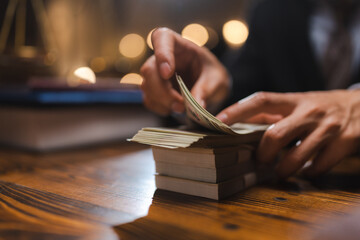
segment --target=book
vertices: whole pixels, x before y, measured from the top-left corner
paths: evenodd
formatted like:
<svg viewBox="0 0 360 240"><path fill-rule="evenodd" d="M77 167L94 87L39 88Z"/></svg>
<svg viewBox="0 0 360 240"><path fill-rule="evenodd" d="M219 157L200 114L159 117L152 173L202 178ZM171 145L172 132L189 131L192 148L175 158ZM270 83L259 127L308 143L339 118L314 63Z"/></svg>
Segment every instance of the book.
<svg viewBox="0 0 360 240"><path fill-rule="evenodd" d="M39 105L54 105L95 104L142 104L142 93L139 86L131 84L120 84L120 79L116 78L98 78L95 84L81 84L77 86L69 86L65 78L55 77L36 77L32 76L29 80L27 84L12 86L0 86L0 102L8 104Z"/></svg>
<svg viewBox="0 0 360 240"><path fill-rule="evenodd" d="M229 167L243 162L247 162L251 160L252 152L254 147L247 145L242 145L237 147L215 148L185 148L171 149L153 146L152 148L153 156L157 164L158 163L163 163L181 165L197 168L212 168L210 169Z"/></svg>
<svg viewBox="0 0 360 240"><path fill-rule="evenodd" d="M196 196L217 200L220 200L228 197L256 184L257 182L257 175L254 171L240 176L236 177L227 181L222 182L218 183L210 183L179 178L159 175L155 175L156 187L160 189L181 193Z"/></svg>
<svg viewBox="0 0 360 240"><path fill-rule="evenodd" d="M0 102L8 104L39 105L60 105L89 104L130 104L140 104L142 101L142 95L140 90L132 89L126 89L118 90L120 89L110 90L94 91L79 89L67 90L45 89L38 90L28 89L0 89Z"/></svg>
<svg viewBox="0 0 360 240"><path fill-rule="evenodd" d="M0 109L0 145L15 147L36 151L46 151L112 141L117 140L123 140L133 135L140 128L146 126L159 126L161 123L159 118L153 114L147 111L140 105L86 105L64 106L26 106L2 105Z"/></svg>

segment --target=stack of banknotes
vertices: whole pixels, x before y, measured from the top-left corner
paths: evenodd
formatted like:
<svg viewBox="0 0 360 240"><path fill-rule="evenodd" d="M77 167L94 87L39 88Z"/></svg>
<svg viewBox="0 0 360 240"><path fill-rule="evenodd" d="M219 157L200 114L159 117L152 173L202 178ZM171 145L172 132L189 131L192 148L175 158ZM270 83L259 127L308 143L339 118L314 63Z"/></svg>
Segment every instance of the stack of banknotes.
<svg viewBox="0 0 360 240"><path fill-rule="evenodd" d="M270 176L267 171L263 169L259 171L254 160L253 153L268 125L249 124L239 123L229 126L217 119L199 104L195 100L186 86L180 76L176 75L181 93L184 99L187 117L196 124L190 127L170 128L142 128L130 141L151 145L153 150L154 159L156 164L156 182L157 188L167 190L203 197L219 200L225 198L253 185Z"/></svg>

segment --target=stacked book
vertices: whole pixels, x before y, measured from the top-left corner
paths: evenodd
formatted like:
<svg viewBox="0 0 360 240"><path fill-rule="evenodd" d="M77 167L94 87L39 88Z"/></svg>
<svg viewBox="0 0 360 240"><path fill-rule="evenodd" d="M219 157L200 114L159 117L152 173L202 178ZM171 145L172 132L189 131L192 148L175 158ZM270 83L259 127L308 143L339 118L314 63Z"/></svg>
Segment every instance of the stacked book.
<svg viewBox="0 0 360 240"><path fill-rule="evenodd" d="M142 128L130 141L151 145L156 167L156 173L155 178L157 188L202 197L218 200L226 198L271 176L271 169L259 171L256 166L253 156L253 153L265 130L268 129L266 125L245 124L241 123L229 126L221 122L199 105L193 98L179 76L177 76L182 96L184 97L187 115L191 120L199 126L198 128L190 127L186 127L181 129L163 128Z"/></svg>

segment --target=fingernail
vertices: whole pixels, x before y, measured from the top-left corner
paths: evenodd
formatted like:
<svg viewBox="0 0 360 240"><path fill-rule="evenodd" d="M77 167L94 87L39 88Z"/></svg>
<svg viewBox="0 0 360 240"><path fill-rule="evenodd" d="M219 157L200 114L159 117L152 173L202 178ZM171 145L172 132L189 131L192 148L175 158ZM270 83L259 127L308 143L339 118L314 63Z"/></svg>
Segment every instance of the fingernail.
<svg viewBox="0 0 360 240"><path fill-rule="evenodd" d="M160 71L163 78L168 79L170 77L171 71L170 65L166 62L164 62L160 64Z"/></svg>
<svg viewBox="0 0 360 240"><path fill-rule="evenodd" d="M204 108L206 108L206 105L204 100L200 100L198 101L200 105Z"/></svg>
<svg viewBox="0 0 360 240"><path fill-rule="evenodd" d="M203 95L201 95L196 92L191 92L193 96L197 103L198 102L204 109L206 106L206 104L202 96Z"/></svg>
<svg viewBox="0 0 360 240"><path fill-rule="evenodd" d="M177 102L174 102L171 106L172 111L176 113L183 113L185 109L184 110L184 105Z"/></svg>
<svg viewBox="0 0 360 240"><path fill-rule="evenodd" d="M256 94L252 94L244 98L239 100L238 103L241 104L244 102L248 101L253 98Z"/></svg>
<svg viewBox="0 0 360 240"><path fill-rule="evenodd" d="M222 113L217 116L217 117L220 121L224 122L228 120L228 115L226 113Z"/></svg>
<svg viewBox="0 0 360 240"><path fill-rule="evenodd" d="M269 130L275 127L275 124L270 125L267 129L268 130Z"/></svg>

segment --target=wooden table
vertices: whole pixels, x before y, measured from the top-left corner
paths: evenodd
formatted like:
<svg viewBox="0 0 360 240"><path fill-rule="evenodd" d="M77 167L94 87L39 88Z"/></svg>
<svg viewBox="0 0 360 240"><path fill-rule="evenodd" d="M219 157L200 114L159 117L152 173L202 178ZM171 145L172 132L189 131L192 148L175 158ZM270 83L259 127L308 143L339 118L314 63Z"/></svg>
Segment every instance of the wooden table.
<svg viewBox="0 0 360 240"><path fill-rule="evenodd" d="M155 191L153 158L149 148L135 144L122 142L118 144L43 154L20 152L13 150L0 149L0 239L120 239L158 239L307 239L325 226L327 221L338 218L351 212L360 205L360 162L357 158L347 160L330 174L311 183L294 177L285 183L270 184L254 187L220 202L159 190Z"/></svg>

